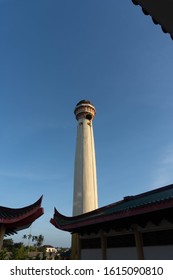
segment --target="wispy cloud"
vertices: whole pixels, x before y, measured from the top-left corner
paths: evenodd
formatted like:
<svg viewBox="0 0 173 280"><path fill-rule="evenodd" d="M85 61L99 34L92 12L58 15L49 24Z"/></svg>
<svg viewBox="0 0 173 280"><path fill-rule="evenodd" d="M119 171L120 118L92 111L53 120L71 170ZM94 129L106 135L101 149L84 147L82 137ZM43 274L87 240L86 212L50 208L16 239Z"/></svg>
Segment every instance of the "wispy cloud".
<svg viewBox="0 0 173 280"><path fill-rule="evenodd" d="M71 123L65 122L66 121L61 122L51 121L38 120L33 122L27 123L25 123L21 122L21 123L17 125L18 131L24 133L24 132L29 134L37 132L37 133L44 130L44 131L49 130L55 130L64 129L64 127L72 127Z"/></svg>
<svg viewBox="0 0 173 280"><path fill-rule="evenodd" d="M37 180L35 181L56 180L60 179L60 176L62 175L52 174L45 174L32 172L20 171L22 172L16 171L0 171L0 177L4 177L18 179Z"/></svg>
<svg viewBox="0 0 173 280"><path fill-rule="evenodd" d="M153 185L157 187L160 186L162 186L173 183L173 145L169 145L171 146L166 147L160 156L156 164L156 167L153 173L154 180Z"/></svg>

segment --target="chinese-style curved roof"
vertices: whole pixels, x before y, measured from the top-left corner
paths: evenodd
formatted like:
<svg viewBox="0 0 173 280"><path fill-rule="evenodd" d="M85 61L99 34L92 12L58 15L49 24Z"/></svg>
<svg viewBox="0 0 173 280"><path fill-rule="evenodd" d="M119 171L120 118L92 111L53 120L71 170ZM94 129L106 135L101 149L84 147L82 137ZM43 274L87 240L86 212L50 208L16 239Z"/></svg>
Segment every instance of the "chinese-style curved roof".
<svg viewBox="0 0 173 280"><path fill-rule="evenodd" d="M4 225L6 229L5 235L9 235L12 234L17 233L17 231L24 229L28 227L38 218L42 215L43 215L44 211L41 207L42 199L42 195L36 202L28 206L21 208L9 208L1 206L0 207L0 225Z"/></svg>
<svg viewBox="0 0 173 280"><path fill-rule="evenodd" d="M71 232L81 231L82 229L92 227L99 227L101 224L112 223L116 226L116 222L118 227L125 222L127 227L127 224L134 222L143 223L151 219L159 220L163 219L166 214L166 218L172 219L171 222L173 222L173 184L168 186L164 187L140 194L139 195L131 196L126 197L122 200L109 205L84 214L78 216L68 217L61 214L55 209L54 216L50 222L56 227L63 230Z"/></svg>
<svg viewBox="0 0 173 280"><path fill-rule="evenodd" d="M136 5L140 5L145 15L149 15L151 16L154 23L160 25L164 33L169 33L172 39L173 39L173 26L172 22L173 14L173 1L167 0L132 0L132 2Z"/></svg>

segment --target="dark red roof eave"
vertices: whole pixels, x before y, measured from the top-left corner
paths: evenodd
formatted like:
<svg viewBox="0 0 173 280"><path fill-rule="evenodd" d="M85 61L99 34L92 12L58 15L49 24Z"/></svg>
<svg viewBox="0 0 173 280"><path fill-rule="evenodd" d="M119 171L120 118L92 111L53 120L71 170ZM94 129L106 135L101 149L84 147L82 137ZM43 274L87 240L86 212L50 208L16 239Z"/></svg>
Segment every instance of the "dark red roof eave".
<svg viewBox="0 0 173 280"><path fill-rule="evenodd" d="M87 219L82 219L82 214L77 221L77 217L66 217L62 215L56 210L54 216L54 218L50 221L53 225L59 229L70 232L78 229L84 227L97 224L111 221L115 220L124 219L131 217L134 217L143 214L149 214L149 213L157 211L166 209L173 208L173 200L171 199L169 200L152 204L148 204L143 206L130 209L116 213L114 213L107 215L92 216ZM60 220L64 220L65 222L64 224L60 222L58 224L57 221ZM74 219L76 219L75 223ZM67 222L68 219L68 224Z"/></svg>
<svg viewBox="0 0 173 280"><path fill-rule="evenodd" d="M28 206L21 208L13 209L15 208L0 207L1 216L0 219L0 224L3 224L6 228L11 227L9 228L15 227L13 226L19 224L22 226L26 224L31 223L36 219L41 216L44 212L43 208L41 208L41 205L43 196L41 196L36 202Z"/></svg>
<svg viewBox="0 0 173 280"><path fill-rule="evenodd" d="M13 222L6 224L5 225L5 226L7 230L12 229L16 231L19 229L17 228L26 228L31 224L37 219L44 214L44 209L42 208L38 208L40 209L36 209L36 211L28 216L29 217L24 217L17 221L13 221Z"/></svg>
<svg viewBox="0 0 173 280"><path fill-rule="evenodd" d="M28 218L36 213L37 213L41 208L43 212L43 208L38 207L34 209L29 212L24 214L17 217L9 218L0 218L0 223L3 224L7 225L8 224L13 224L22 220L28 219Z"/></svg>
<svg viewBox="0 0 173 280"><path fill-rule="evenodd" d="M150 15L155 25L159 24L160 25L163 32L165 33L169 33L170 36L173 41L173 30L170 24L171 24L172 14L171 15L172 10L172 6L171 6L167 9L167 13L165 14L167 18L168 20L169 18L169 26L166 27L164 21L160 18L163 17L164 13L163 14L161 13L158 17L158 9L156 14L156 11L153 16L153 12L149 11L148 11L147 7L150 3L149 2L151 1L146 1L144 4L144 1L134 0L132 0L133 4L135 5L139 5L142 9L143 13L148 16L149 15ZM157 6L157 1L155 1L155 5ZM169 5L172 5L171 1L170 0ZM164 1L161 2L160 4L164 4ZM163 12L164 9L162 9ZM167 22L166 26L168 24ZM161 7L163 8L163 6ZM169 12L169 16L168 14Z"/></svg>

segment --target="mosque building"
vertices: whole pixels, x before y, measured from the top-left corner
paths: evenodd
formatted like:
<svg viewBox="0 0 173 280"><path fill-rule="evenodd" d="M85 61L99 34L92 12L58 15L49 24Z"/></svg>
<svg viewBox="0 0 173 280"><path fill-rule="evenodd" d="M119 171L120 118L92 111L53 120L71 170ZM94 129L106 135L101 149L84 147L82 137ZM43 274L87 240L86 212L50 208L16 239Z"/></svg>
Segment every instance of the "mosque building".
<svg viewBox="0 0 173 280"><path fill-rule="evenodd" d="M74 113L78 122L75 163L74 182L73 217L67 217L58 212L56 208L53 217L50 222L57 228L72 233L72 259L154 259L173 259L173 185L163 187L147 192L135 195L131 195L123 198L123 199L105 207L98 208L97 195L97 189L96 166L93 130L92 122L96 112L95 106L89 101L83 100L76 105Z"/></svg>
<svg viewBox="0 0 173 280"><path fill-rule="evenodd" d="M95 107L88 101L83 100L76 105L75 114L78 121L78 127L75 168L73 213L73 217L68 217L63 215L55 208L54 215L50 222L58 229L69 232L76 238L75 246L72 244L72 249L75 248L75 254L72 254L72 259L88 259L128 260L143 259L164 260L173 259L173 184L166 186L147 192L135 195L129 195L114 203L97 209L97 195L96 170L92 124L95 113ZM131 0L137 6L141 6L143 13L151 17L154 23L160 25L164 33L168 33L173 40L173 28L172 19L173 1L167 0Z"/></svg>

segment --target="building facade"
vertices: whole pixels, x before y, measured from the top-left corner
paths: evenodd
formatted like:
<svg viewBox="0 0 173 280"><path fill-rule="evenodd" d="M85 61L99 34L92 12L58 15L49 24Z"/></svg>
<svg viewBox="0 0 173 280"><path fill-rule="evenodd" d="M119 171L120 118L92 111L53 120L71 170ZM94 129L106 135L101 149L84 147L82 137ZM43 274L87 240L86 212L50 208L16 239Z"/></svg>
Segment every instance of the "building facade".
<svg viewBox="0 0 173 280"><path fill-rule="evenodd" d="M62 230L77 234L78 238L78 259L88 260L86 259L95 260L103 259L114 260L129 259L133 260L138 259L147 259L151 260L164 259L173 259L173 185L163 187L148 192L133 196L124 197L122 200L106 206L75 217L68 217L61 215L55 208L54 216L51 222L54 226Z"/></svg>

